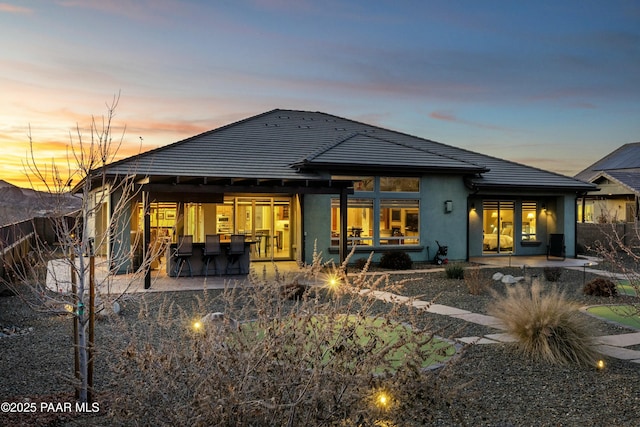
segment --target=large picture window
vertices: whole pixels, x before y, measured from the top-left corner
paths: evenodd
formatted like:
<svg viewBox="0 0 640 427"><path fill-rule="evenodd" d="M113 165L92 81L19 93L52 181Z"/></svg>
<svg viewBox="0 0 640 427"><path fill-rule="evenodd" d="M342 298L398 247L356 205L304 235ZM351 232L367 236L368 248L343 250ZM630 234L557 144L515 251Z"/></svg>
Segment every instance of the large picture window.
<svg viewBox="0 0 640 427"><path fill-rule="evenodd" d="M373 228L374 224L373 215L373 199L348 199L347 218L347 225L348 223L347 233L349 244L368 245L373 245ZM340 223L340 208L338 199L333 199L331 211L331 244L336 247L339 243L339 239L341 234Z"/></svg>
<svg viewBox="0 0 640 427"><path fill-rule="evenodd" d="M380 222L379 226L380 240L380 244L418 244L420 232L419 215L419 201L408 199L380 199Z"/></svg>

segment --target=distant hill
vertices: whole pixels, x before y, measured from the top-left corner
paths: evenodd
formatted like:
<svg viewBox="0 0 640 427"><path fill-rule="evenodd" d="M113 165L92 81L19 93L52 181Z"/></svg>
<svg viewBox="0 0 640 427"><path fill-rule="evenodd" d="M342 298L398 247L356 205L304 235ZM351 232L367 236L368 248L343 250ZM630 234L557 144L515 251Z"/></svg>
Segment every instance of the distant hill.
<svg viewBox="0 0 640 427"><path fill-rule="evenodd" d="M71 195L65 195L61 196L31 189L21 188L11 184L3 180L0 180L0 226L17 222L40 216L46 216L54 212L65 213L72 212L80 207L80 199Z"/></svg>

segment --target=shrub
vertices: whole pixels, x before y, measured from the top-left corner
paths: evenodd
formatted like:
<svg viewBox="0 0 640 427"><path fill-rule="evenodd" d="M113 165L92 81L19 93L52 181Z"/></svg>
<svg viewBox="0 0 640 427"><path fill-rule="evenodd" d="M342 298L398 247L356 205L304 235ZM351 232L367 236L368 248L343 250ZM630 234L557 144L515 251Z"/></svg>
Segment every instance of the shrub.
<svg viewBox="0 0 640 427"><path fill-rule="evenodd" d="M554 288L543 294L539 280L535 280L530 287L519 285L507 288L505 295L494 295L495 299L489 307L489 313L502 321L508 333L515 338L515 345L518 351L534 359L553 364L562 365L573 363L592 367L597 358L594 340L581 317L578 304L568 301L563 293Z"/></svg>
<svg viewBox="0 0 640 427"><path fill-rule="evenodd" d="M380 267L383 268L395 270L406 270L411 269L413 263L410 257L406 252L402 251L388 251L383 254L380 261Z"/></svg>
<svg viewBox="0 0 640 427"><path fill-rule="evenodd" d="M281 289L281 296L288 299L293 300L298 300L302 298L305 293L309 289L306 285L299 283L299 279L295 279L293 282L283 285Z"/></svg>
<svg viewBox="0 0 640 427"><path fill-rule="evenodd" d="M560 279L562 272L562 268L558 267L544 267L543 272L545 279L550 282L556 282Z"/></svg>
<svg viewBox="0 0 640 427"><path fill-rule="evenodd" d="M364 270L369 262L369 259L365 258L359 258L355 260L354 265L353 267L357 270L359 271Z"/></svg>
<svg viewBox="0 0 640 427"><path fill-rule="evenodd" d="M111 407L114 425L123 425L134 413L150 425L242 426L285 425L377 425L381 418L391 425L433 424L444 410L459 416L450 404L454 391L442 385L449 371L424 369L426 360L444 361L443 354L451 357L453 345L435 339L428 325L417 321L412 308L398 310L396 304L382 304L363 290L389 290L389 275L345 275L344 263L340 268L315 264L298 281L306 284L314 278L333 277L337 287L311 286L300 300L281 298L285 279L263 280L250 275L251 285L206 292L191 309L181 307L167 299L157 307L143 304L139 318L120 317L114 321L122 323L122 333L112 337L116 341L105 344L114 378L109 391L115 402ZM194 329L191 322L212 311L224 313L217 327ZM384 408L373 405L381 391L388 393ZM150 293L142 298L155 298ZM402 286L404 281L393 283Z"/></svg>
<svg viewBox="0 0 640 427"><path fill-rule="evenodd" d="M445 267L445 273L447 278L452 279L456 279L460 280L464 279L465 273L464 267L462 265L456 264L450 264Z"/></svg>
<svg viewBox="0 0 640 427"><path fill-rule="evenodd" d="M585 284L583 288L583 293L587 295L603 297L612 297L618 295L616 284L610 280L605 278L598 277Z"/></svg>
<svg viewBox="0 0 640 427"><path fill-rule="evenodd" d="M474 295L478 295L482 294L485 290L489 288L491 284L491 280L487 277L483 277L482 273L480 268L476 267L472 267L465 270L464 279L465 284L468 289L470 294Z"/></svg>

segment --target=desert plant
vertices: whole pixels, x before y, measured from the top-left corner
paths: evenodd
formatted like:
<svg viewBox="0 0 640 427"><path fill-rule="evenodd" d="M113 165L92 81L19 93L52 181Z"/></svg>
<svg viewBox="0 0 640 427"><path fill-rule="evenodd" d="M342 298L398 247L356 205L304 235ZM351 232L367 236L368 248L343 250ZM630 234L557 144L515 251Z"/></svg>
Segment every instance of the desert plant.
<svg viewBox="0 0 640 427"><path fill-rule="evenodd" d="M482 294L485 290L489 288L492 282L491 282L490 278L483 276L480 268L476 267L472 267L466 269L464 276L464 282L468 289L470 294L474 295L478 295Z"/></svg>
<svg viewBox="0 0 640 427"><path fill-rule="evenodd" d="M613 297L618 295L616 284L610 280L602 277L597 277L599 278L595 278L584 285L583 289L583 293L587 295L603 297Z"/></svg>
<svg viewBox="0 0 640 427"><path fill-rule="evenodd" d="M389 287L389 276L344 275L346 263L338 269L315 266L299 281L321 278L332 286L312 286L299 301L280 297L282 284L251 277L254 287L227 287L215 295L210 290L189 310L174 306L167 300L156 309L142 305L141 315L128 324L118 318L122 331L110 350L119 349L122 358L109 357L116 378L112 388L118 403L112 407L114 420L122 420L135 413L149 424L164 425L374 425L381 415L395 425L405 425L415 418L428 419L429 415L418 395L430 398L430 405L447 402L438 385L445 374L422 368L451 354L452 345L436 339L426 327L402 323L394 304L376 316L372 308L379 303L368 291ZM194 330L193 319L199 319L212 310L223 312L225 316L214 316L222 322L210 329L208 324ZM389 405L375 407L376 397L382 391L387 393Z"/></svg>
<svg viewBox="0 0 640 427"><path fill-rule="evenodd" d="M399 270L406 270L411 269L413 263L410 257L406 252L397 250L399 251L388 251L383 254L380 260L380 267L388 269Z"/></svg>
<svg viewBox="0 0 640 427"><path fill-rule="evenodd" d="M593 339L580 314L579 305L566 299L564 294L554 287L544 293L539 281L535 279L531 286L521 285L506 288L506 293L502 295L494 294L495 298L487 311L502 322L507 332L515 338L515 346L521 353L544 362L561 365L573 363L593 366L597 356Z"/></svg>
<svg viewBox="0 0 640 427"><path fill-rule="evenodd" d="M366 258L359 258L355 260L353 267L358 271L364 270L367 266L369 262L370 261Z"/></svg>
<svg viewBox="0 0 640 427"><path fill-rule="evenodd" d="M558 267L544 267L543 269L543 273L546 280L550 282L557 282L560 278L562 274L562 268Z"/></svg>
<svg viewBox="0 0 640 427"><path fill-rule="evenodd" d="M292 300L301 299L305 293L308 289L307 285L300 283L298 279L296 279L291 282L284 284L281 288L281 296L285 298L292 299Z"/></svg>
<svg viewBox="0 0 640 427"><path fill-rule="evenodd" d="M464 279L465 274L465 270L463 266L459 264L450 264L445 267L445 273L447 278L452 279L456 279L460 280Z"/></svg>

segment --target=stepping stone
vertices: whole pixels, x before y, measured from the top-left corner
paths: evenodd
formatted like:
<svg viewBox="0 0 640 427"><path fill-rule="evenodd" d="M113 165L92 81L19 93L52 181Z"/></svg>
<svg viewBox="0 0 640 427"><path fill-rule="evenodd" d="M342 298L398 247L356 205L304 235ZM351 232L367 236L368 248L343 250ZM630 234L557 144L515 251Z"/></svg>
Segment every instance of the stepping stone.
<svg viewBox="0 0 640 427"><path fill-rule="evenodd" d="M498 329L504 329L503 325L496 317L475 313L466 313L462 314L455 314L450 316L461 319L469 322L491 327Z"/></svg>
<svg viewBox="0 0 640 427"><path fill-rule="evenodd" d="M602 354L619 359L626 360L640 360L640 351L632 350L613 346L605 345L599 345L597 348Z"/></svg>
<svg viewBox="0 0 640 427"><path fill-rule="evenodd" d="M613 346L625 347L640 344L640 331L635 333L623 334L617 335L613 335L597 337L596 340L597 343L602 344Z"/></svg>
<svg viewBox="0 0 640 427"><path fill-rule="evenodd" d="M431 304L427 309L428 312L438 314L451 316L455 316L468 315L473 314L472 312L465 310L457 309L457 308L439 304ZM414 304L415 307L415 301Z"/></svg>
<svg viewBox="0 0 640 427"><path fill-rule="evenodd" d="M496 344L499 342L483 337L472 336L468 337L456 338L456 341L459 341L468 344L477 344L481 345L490 344Z"/></svg>
<svg viewBox="0 0 640 427"><path fill-rule="evenodd" d="M497 341L503 343L509 343L517 341L514 337L509 334L505 333L499 333L497 334L489 334L485 335L486 338Z"/></svg>

